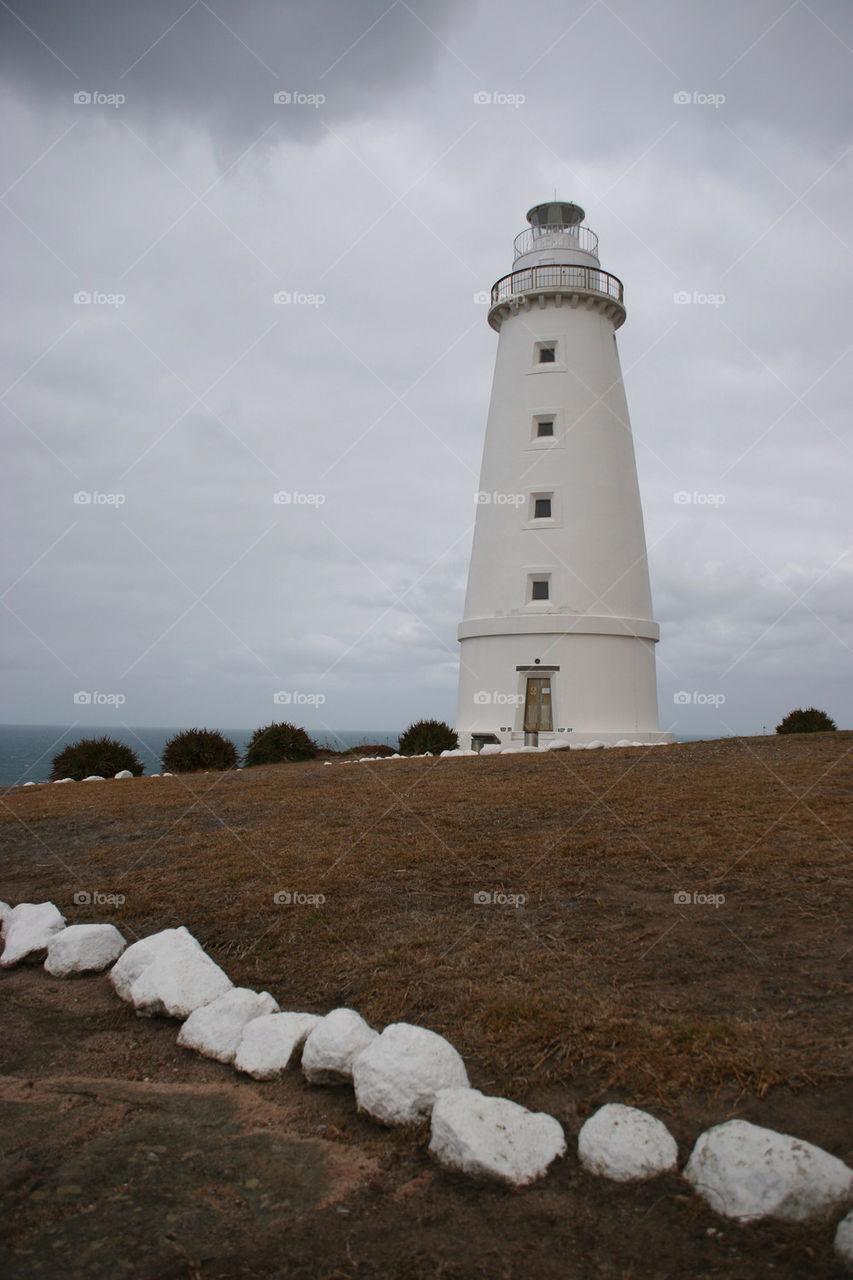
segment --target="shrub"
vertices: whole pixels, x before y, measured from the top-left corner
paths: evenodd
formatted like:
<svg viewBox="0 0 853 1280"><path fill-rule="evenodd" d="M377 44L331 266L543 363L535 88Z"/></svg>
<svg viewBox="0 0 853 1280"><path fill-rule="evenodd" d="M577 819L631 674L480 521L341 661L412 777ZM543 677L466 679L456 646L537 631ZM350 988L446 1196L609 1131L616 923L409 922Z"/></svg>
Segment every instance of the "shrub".
<svg viewBox="0 0 853 1280"><path fill-rule="evenodd" d="M180 773L212 770L219 771L236 768L238 760L235 744L218 732L195 728L175 734L165 745L162 757L162 767L165 772Z"/></svg>
<svg viewBox="0 0 853 1280"><path fill-rule="evenodd" d="M143 775L144 767L132 749L123 743L105 736L100 738L82 739L66 746L53 758L51 780L69 777L79 781L90 775L98 775L104 777L114 777L117 772L128 770L135 776Z"/></svg>
<svg viewBox="0 0 853 1280"><path fill-rule="evenodd" d="M245 755L245 764L249 766L283 762L296 762L316 758L319 748L303 728L295 726L287 722L279 722L257 729L250 740Z"/></svg>
<svg viewBox="0 0 853 1280"><path fill-rule="evenodd" d="M789 713L776 728L776 734L786 734L828 731L837 729L835 722L822 710L812 707L804 709L797 709Z"/></svg>
<svg viewBox="0 0 853 1280"><path fill-rule="evenodd" d="M433 720L423 720L414 723L408 727L400 737L399 750L403 756L428 753L437 754L444 750L458 749L458 739L456 733L444 722Z"/></svg>
<svg viewBox="0 0 853 1280"><path fill-rule="evenodd" d="M376 757L388 757L395 754L394 748L385 744L362 744L352 748L349 754L359 757L369 756Z"/></svg>

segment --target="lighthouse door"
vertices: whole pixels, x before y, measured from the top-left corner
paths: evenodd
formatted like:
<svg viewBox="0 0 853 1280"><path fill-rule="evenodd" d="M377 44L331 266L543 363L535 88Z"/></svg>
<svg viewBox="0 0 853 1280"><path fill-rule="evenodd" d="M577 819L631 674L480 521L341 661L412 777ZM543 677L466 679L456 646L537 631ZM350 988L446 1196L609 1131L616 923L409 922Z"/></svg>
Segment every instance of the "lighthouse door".
<svg viewBox="0 0 853 1280"><path fill-rule="evenodd" d="M550 677L527 677L523 728L526 735L552 731L551 684Z"/></svg>

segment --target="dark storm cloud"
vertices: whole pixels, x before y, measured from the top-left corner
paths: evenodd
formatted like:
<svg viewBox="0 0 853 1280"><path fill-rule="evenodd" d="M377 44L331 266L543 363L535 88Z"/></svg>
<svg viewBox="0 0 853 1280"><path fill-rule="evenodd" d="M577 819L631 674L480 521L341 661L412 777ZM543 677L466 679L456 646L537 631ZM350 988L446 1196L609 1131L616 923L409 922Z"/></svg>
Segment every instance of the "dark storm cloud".
<svg viewBox="0 0 853 1280"><path fill-rule="evenodd" d="M213 131L220 143L249 144L268 125L284 124L288 136L314 135L321 130L319 111L310 99L322 94L322 115L328 119L391 108L394 96L430 74L436 62L446 55L445 42L454 23L471 12L469 0L176 0L32 0L16 3L0 7L0 65L6 78L47 106L72 105L74 93L123 94L123 116L147 119L161 127L173 122L198 124ZM276 110L272 95L278 91L292 95L289 111Z"/></svg>

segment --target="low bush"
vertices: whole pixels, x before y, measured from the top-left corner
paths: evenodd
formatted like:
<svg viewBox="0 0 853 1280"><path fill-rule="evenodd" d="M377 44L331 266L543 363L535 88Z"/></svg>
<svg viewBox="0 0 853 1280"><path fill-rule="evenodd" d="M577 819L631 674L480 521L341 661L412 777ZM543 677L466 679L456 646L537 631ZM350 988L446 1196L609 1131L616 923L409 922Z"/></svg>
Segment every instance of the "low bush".
<svg viewBox="0 0 853 1280"><path fill-rule="evenodd" d="M776 727L776 734L786 734L816 732L836 730L838 726L824 711L811 707L809 708L792 710Z"/></svg>
<svg viewBox="0 0 853 1280"><path fill-rule="evenodd" d="M359 757L369 756L376 757L388 757L396 754L394 748L385 744L362 744L352 748L349 754Z"/></svg>
<svg viewBox="0 0 853 1280"><path fill-rule="evenodd" d="M92 775L110 778L120 771L128 770L135 776L143 775L144 767L132 749L123 743L105 736L100 738L82 739L66 746L53 758L51 779L72 778L78 782Z"/></svg>
<svg viewBox="0 0 853 1280"><path fill-rule="evenodd" d="M454 730L444 722L433 720L421 720L410 725L400 737L399 750L402 755L413 755L426 753L437 754L444 750L453 750L458 748L458 739Z"/></svg>
<svg viewBox="0 0 853 1280"><path fill-rule="evenodd" d="M257 729L249 742L244 759L247 766L286 762L298 762L315 758L318 753L318 747L305 730L287 722L279 722Z"/></svg>
<svg viewBox="0 0 853 1280"><path fill-rule="evenodd" d="M237 768L238 756L234 743L217 731L194 728L174 735L165 745L162 757L162 767L165 772L180 773L203 771L221 771Z"/></svg>

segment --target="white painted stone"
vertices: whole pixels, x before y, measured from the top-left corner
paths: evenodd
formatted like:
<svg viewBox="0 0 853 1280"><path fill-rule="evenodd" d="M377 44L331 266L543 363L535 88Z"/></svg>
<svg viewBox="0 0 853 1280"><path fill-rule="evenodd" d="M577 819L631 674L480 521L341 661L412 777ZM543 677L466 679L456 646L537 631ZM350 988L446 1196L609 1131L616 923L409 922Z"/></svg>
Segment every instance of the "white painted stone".
<svg viewBox="0 0 853 1280"><path fill-rule="evenodd" d="M132 772L128 770L121 770L114 775L115 779L118 780L128 779L134 776Z"/></svg>
<svg viewBox="0 0 853 1280"><path fill-rule="evenodd" d="M501 754L504 749L500 744L492 743L486 743L481 748L479 754L485 756Z"/></svg>
<svg viewBox="0 0 853 1280"><path fill-rule="evenodd" d="M546 744L548 750L554 751L555 750L565 750L570 749L572 744L566 740L553 739Z"/></svg>
<svg viewBox="0 0 853 1280"><path fill-rule="evenodd" d="M534 1113L506 1099L486 1096L474 1089L453 1088L438 1092L432 1112L430 1151L441 1163L474 1176L495 1178L516 1187L528 1185L543 1175L553 1160L566 1152L566 1142L562 1127L556 1119L544 1113Z"/></svg>
<svg viewBox="0 0 853 1280"><path fill-rule="evenodd" d="M252 1020L264 1015L275 1015L278 1011L278 1004L268 992L259 993L246 988L232 988L209 1003L195 1009L184 1023L177 1038L178 1045L195 1050L204 1056L232 1064L245 1029Z"/></svg>
<svg viewBox="0 0 853 1280"><path fill-rule="evenodd" d="M198 953L188 950L178 955L159 957L141 973L131 988L131 998L137 1013L141 1016L165 1015L185 1020L199 1007L209 1003L232 988L233 984L221 968L199 948Z"/></svg>
<svg viewBox="0 0 853 1280"><path fill-rule="evenodd" d="M54 785L69 783L73 782L75 780L71 778L64 778L62 779L54 780Z"/></svg>
<svg viewBox="0 0 853 1280"><path fill-rule="evenodd" d="M147 967L161 956L179 955L187 951L201 951L200 945L184 926L162 930L134 943L126 949L111 971L110 980L118 996L124 1001L131 1002L133 985Z"/></svg>
<svg viewBox="0 0 853 1280"><path fill-rule="evenodd" d="M620 1104L606 1104L593 1114L581 1128L578 1138L578 1153L581 1162L588 1172L620 1182L645 1179L676 1168L678 1155L677 1144L665 1125L647 1112Z"/></svg>
<svg viewBox="0 0 853 1280"><path fill-rule="evenodd" d="M50 940L44 969L53 976L64 977L77 973L100 972L113 964L126 948L126 941L117 928L110 923L73 924L55 934Z"/></svg>
<svg viewBox="0 0 853 1280"><path fill-rule="evenodd" d="M0 902L0 939L4 939L7 925L12 913L12 907L8 904L4 902Z"/></svg>
<svg viewBox="0 0 853 1280"><path fill-rule="evenodd" d="M303 1046L308 1035L321 1020L317 1015L297 1012L279 1012L255 1018L245 1026L234 1061L235 1068L261 1080L274 1079L291 1064Z"/></svg>
<svg viewBox="0 0 853 1280"><path fill-rule="evenodd" d="M22 903L13 908L6 920L5 937L5 946L0 962L3 967L9 967L27 958L39 959L46 950L52 937L65 927L65 920L54 904L47 902L38 904Z"/></svg>
<svg viewBox="0 0 853 1280"><path fill-rule="evenodd" d="M432 1031L407 1023L390 1025L358 1055L353 1064L353 1081L358 1109L386 1124L410 1124L430 1115L437 1093L444 1088L468 1088L469 1082L462 1058L448 1041Z"/></svg>
<svg viewBox="0 0 853 1280"><path fill-rule="evenodd" d="M34 786L37 784L33 781L28 781L24 783L23 784L24 787Z"/></svg>
<svg viewBox="0 0 853 1280"><path fill-rule="evenodd" d="M697 1141L684 1172L685 1177L714 1210L724 1216L742 1221L772 1217L801 1222L816 1216L853 1195L853 1171L840 1160L818 1147L785 1134L735 1119L708 1130Z"/></svg>
<svg viewBox="0 0 853 1280"><path fill-rule="evenodd" d="M355 1011L347 1008L339 1008L332 1011L319 1021L306 1039L302 1057L302 1069L309 1082L316 1084L332 1084L351 1081L354 1058L379 1035Z"/></svg>
<svg viewBox="0 0 853 1280"><path fill-rule="evenodd" d="M848 1270L853 1270L853 1212L849 1212L839 1223L834 1240L835 1253Z"/></svg>
<svg viewBox="0 0 853 1280"><path fill-rule="evenodd" d="M82 780L85 781L101 781L106 779L101 775L89 775Z"/></svg>

